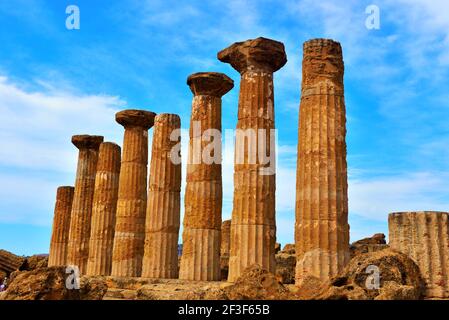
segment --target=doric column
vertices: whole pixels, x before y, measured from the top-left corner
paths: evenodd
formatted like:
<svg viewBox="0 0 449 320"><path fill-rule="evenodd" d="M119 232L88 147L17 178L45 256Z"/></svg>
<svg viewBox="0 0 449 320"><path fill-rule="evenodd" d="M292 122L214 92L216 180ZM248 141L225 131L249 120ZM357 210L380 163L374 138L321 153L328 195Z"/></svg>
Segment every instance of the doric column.
<svg viewBox="0 0 449 320"><path fill-rule="evenodd" d="M121 149L117 144L110 142L105 142L100 145L95 184L95 188L92 209L92 216L91 231L89 249L89 256L86 275L101 275L105 276L110 275L112 264L112 252L114 237L115 221L118 193L121 153Z"/></svg>
<svg viewBox="0 0 449 320"><path fill-rule="evenodd" d="M74 193L74 187L68 186L62 186L57 189L56 201L55 205L52 232L48 262L48 266L66 266L68 240L70 227L70 220L72 204Z"/></svg>
<svg viewBox="0 0 449 320"><path fill-rule="evenodd" d="M287 60L284 45L280 42L263 38L259 38L236 43L218 53L218 60L231 64L241 75L235 155L234 184L234 194L231 233L231 242L228 280L233 283L247 267L257 264L271 272L275 273L275 255L274 251L276 235L275 216L275 164L274 131L275 127L274 108L273 73L285 65Z"/></svg>
<svg viewBox="0 0 449 320"><path fill-rule="evenodd" d="M314 39L304 43L303 49L302 86L299 123L297 178L296 195L296 218L295 237L297 261L296 270L296 283L299 287L308 275L324 281L337 274L349 262L349 236L348 213L346 147L345 139L346 126L343 79L344 69L341 45L337 42L325 39Z"/></svg>
<svg viewBox="0 0 449 320"><path fill-rule="evenodd" d="M206 73L197 73L189 76L187 82L194 96L192 104L192 111L190 125L190 137L187 170L185 201L185 211L183 225L183 253L181 258L180 273L179 278L189 280L220 280L220 239L222 199L221 152L221 97L233 88L233 80L221 73L210 72ZM213 151L205 149L208 145L212 146ZM209 152L205 159L202 154Z"/></svg>
<svg viewBox="0 0 449 320"><path fill-rule="evenodd" d="M119 188L117 206L112 268L111 275L118 277L137 277L141 276L142 260L144 251L145 231L145 221L147 198L147 175L148 153L148 130L153 126L154 122L155 113L142 110L124 110L116 114L116 121L125 128L124 136L122 157L119 181Z"/></svg>
<svg viewBox="0 0 449 320"><path fill-rule="evenodd" d="M179 154L180 148L180 127L181 123L178 114L158 114L155 119L152 148L146 221L146 234L142 273L143 278L178 278L178 242L180 222L181 159Z"/></svg>
<svg viewBox="0 0 449 320"><path fill-rule="evenodd" d="M388 220L389 224L389 244L392 249L399 251L407 255L416 262L426 283L426 298L449 298L449 213L445 212L423 211L425 212L407 212L391 213Z"/></svg>
<svg viewBox="0 0 449 320"><path fill-rule="evenodd" d="M71 218L68 245L67 258L67 264L77 266L81 274L85 274L86 270L89 251L89 243L91 222L92 206L94 191L96 170L98 158L98 149L103 140L103 136L78 135L72 136L72 143L79 149L79 153L74 194L71 213Z"/></svg>

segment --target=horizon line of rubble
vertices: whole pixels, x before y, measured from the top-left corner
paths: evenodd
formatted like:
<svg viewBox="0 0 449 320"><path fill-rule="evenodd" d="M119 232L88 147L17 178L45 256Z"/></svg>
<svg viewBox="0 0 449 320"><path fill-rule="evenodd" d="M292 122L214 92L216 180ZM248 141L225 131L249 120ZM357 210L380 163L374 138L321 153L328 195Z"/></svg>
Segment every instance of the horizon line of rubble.
<svg viewBox="0 0 449 320"><path fill-rule="evenodd" d="M175 278L189 280L220 281L220 256L229 255L228 282L234 282L247 267L257 264L274 274L276 266L275 257L276 230L275 211L275 175L262 175L258 172L268 165L258 160L254 163L235 162L232 222L225 222L226 236L222 235L222 175L220 163L205 164L188 161L187 168L182 256L178 271L178 242L180 222L181 163L171 161L173 147L182 141L172 141L170 134L180 128L180 117L175 114L158 114L143 110L126 110L116 113L116 121L124 127L123 151L117 144L103 141L103 136L77 135L72 137L72 142L79 150L75 187L58 187L57 192L48 266L76 265L82 274L120 277ZM295 243L297 260L295 282L299 286L310 277L325 281L337 275L350 262L349 237L346 146L346 114L344 98L344 62L340 43L329 39L312 39L304 43L297 158ZM218 59L230 65L241 74L237 129L275 130L273 74L287 63L284 44L263 37L235 43L217 54ZM418 265L427 283L427 297L449 297L449 243L448 212L406 212L389 214L390 247L410 256ZM233 88L235 82L223 73L201 72L190 75L187 82L193 94L188 158L192 161L196 140L192 128L192 122L202 121L201 134L210 129L221 131L221 98ZM249 149L276 154L269 136L253 145L235 149L235 158L248 160ZM148 185L148 130L154 126Z"/></svg>

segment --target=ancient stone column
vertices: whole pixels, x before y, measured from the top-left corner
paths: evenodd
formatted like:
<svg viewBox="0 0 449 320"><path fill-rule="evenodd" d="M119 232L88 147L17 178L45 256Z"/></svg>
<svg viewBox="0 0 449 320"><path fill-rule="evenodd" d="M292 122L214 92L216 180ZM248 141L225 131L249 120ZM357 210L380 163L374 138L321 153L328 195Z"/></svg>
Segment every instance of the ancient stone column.
<svg viewBox="0 0 449 320"><path fill-rule="evenodd" d="M235 155L233 212L232 214L230 255L228 280L233 283L245 269L253 264L257 264L271 272L275 272L275 256L274 251L276 235L275 216L275 138L273 134L275 127L274 108L273 73L281 68L287 61L284 45L278 41L262 38L236 43L218 53L218 59L223 62L230 63L241 75Z"/></svg>
<svg viewBox="0 0 449 320"><path fill-rule="evenodd" d="M86 275L110 275L112 266L112 251L114 238L116 210L117 204L121 155L121 149L117 144L110 142L105 142L100 145L95 184L93 203L90 241L89 246L89 256Z"/></svg>
<svg viewBox="0 0 449 320"><path fill-rule="evenodd" d="M178 243L180 220L181 163L180 152L180 119L179 115L166 113L157 115L155 119L152 148L147 209L145 233L145 245L142 272L142 278L178 278Z"/></svg>
<svg viewBox="0 0 449 320"><path fill-rule="evenodd" d="M63 186L57 188L56 201L55 206L51 240L48 261L48 266L66 266L68 240L70 227L70 221L72 204L74 193L74 187L68 186Z"/></svg>
<svg viewBox="0 0 449 320"><path fill-rule="evenodd" d="M303 49L302 86L299 123L297 178L296 191L296 220L295 237L297 261L296 270L296 284L300 286L306 277L311 276L324 281L337 274L349 262L349 236L348 213L347 180L345 110L343 80L344 68L341 45L337 42L325 39L314 39L304 43Z"/></svg>
<svg viewBox="0 0 449 320"><path fill-rule="evenodd" d="M91 222L92 206L94 191L96 170L98 158L99 145L103 142L103 136L78 135L72 136L72 142L79 150L79 154L74 193L71 214L71 218L67 254L67 264L77 266L81 274L85 274L86 270L89 251L89 243Z"/></svg>
<svg viewBox="0 0 449 320"><path fill-rule="evenodd" d="M221 248L220 252L221 256L229 256L230 250L230 236L231 224L231 220L226 220L222 222L221 233Z"/></svg>
<svg viewBox="0 0 449 320"><path fill-rule="evenodd" d="M141 273L145 236L145 221L147 198L147 175L148 153L148 130L153 126L155 113L142 110L124 110L116 114L116 121L125 127L122 158L119 181L119 186L113 254L112 268L111 275L122 277L139 277Z"/></svg>
<svg viewBox="0 0 449 320"><path fill-rule="evenodd" d="M220 259L221 279L222 281L226 281L228 277L229 269L229 260L230 248L231 226L231 220L226 220L222 222L221 231L221 240Z"/></svg>
<svg viewBox="0 0 449 320"><path fill-rule="evenodd" d="M192 111L190 123L190 133L189 152L187 168L183 238L183 253L181 259L179 279L200 280L209 281L221 279L220 270L221 217L222 201L221 150L221 97L233 88L233 80L221 73L210 72L193 74L186 80L193 94ZM210 134L211 138L205 138L206 134ZM216 135L210 131L215 130ZM210 146L213 151L206 148ZM202 157L207 153L207 158Z"/></svg>
<svg viewBox="0 0 449 320"><path fill-rule="evenodd" d="M388 220L389 224L389 244L392 249L399 251L407 255L416 262L426 283L426 298L449 298L449 213L445 212L424 211L422 212L405 212L391 213Z"/></svg>

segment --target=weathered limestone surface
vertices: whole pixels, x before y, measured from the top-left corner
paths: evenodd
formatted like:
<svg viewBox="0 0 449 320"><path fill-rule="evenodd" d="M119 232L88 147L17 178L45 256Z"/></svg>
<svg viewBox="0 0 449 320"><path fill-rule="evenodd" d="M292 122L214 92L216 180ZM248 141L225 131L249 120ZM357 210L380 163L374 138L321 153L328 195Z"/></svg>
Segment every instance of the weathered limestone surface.
<svg viewBox="0 0 449 320"><path fill-rule="evenodd" d="M221 241L220 258L221 280L227 281L229 270L229 265L230 243L231 221L230 219L222 222L221 233Z"/></svg>
<svg viewBox="0 0 449 320"><path fill-rule="evenodd" d="M154 124L155 113L142 110L124 110L116 114L116 120L119 124L123 125L125 129L119 182L119 188L117 206L112 268L111 275L122 277L135 277L141 275L142 261L144 251L145 231L145 222L147 198L147 176L148 154L148 131Z"/></svg>
<svg viewBox="0 0 449 320"><path fill-rule="evenodd" d="M231 242L228 280L232 282L236 280L248 266L256 264L273 273L275 272L275 255L274 251L276 235L275 216L275 173L273 161L266 161L259 156L264 155L274 157L275 153L272 132L275 128L274 103L273 73L285 65L287 59L283 43L263 38L259 38L236 43L218 53L218 59L223 62L230 63L241 75L235 158L233 211L231 229ZM253 139L243 139L244 132L253 132Z"/></svg>
<svg viewBox="0 0 449 320"><path fill-rule="evenodd" d="M67 264L78 266L80 273L85 274L87 268L87 264L89 252L89 244L91 221L93 196L94 196L95 179L99 147L103 140L102 136L78 135L72 137L72 142L79 150L78 165L77 169L75 186L71 214L71 218L67 254Z"/></svg>
<svg viewBox="0 0 449 320"><path fill-rule="evenodd" d="M389 247L386 243L385 239L385 235L381 233L377 233L379 234L375 234L371 237L366 238L359 240L355 242L350 245L350 257L351 259L357 255L370 252L374 252L382 250L389 248Z"/></svg>
<svg viewBox="0 0 449 320"><path fill-rule="evenodd" d="M119 177L121 161L121 148L117 144L109 142L105 142L100 145L95 184L95 188L93 202L90 243L89 244L89 256L86 275L110 275L112 264L112 251L114 238L115 222L119 182Z"/></svg>
<svg viewBox="0 0 449 320"><path fill-rule="evenodd" d="M214 129L221 134L221 97L233 88L233 80L221 73L209 72L207 73L197 73L189 76L187 82L194 96L192 104L192 111L190 123L190 136L186 183L183 241L183 253L181 259L179 278L187 280L200 280L207 281L220 280L220 263L222 191L221 160L221 137L213 137L220 141L213 141L214 153L219 152L219 159L204 159L202 155L205 147L212 142L202 138L206 130ZM195 123L200 125L198 132L194 129Z"/></svg>
<svg viewBox="0 0 449 320"><path fill-rule="evenodd" d="M344 69L341 45L337 42L326 39L314 39L304 43L303 71L299 124L296 205L296 221L295 236L297 260L296 271L296 284L300 285L307 276L312 276L324 282L342 270L349 260L349 236L348 213L347 180L345 111L343 77Z"/></svg>
<svg viewBox="0 0 449 320"><path fill-rule="evenodd" d="M175 130L179 130L181 125L180 116L166 113L156 116L155 121L152 148L146 221L146 233L142 272L142 278L178 278L178 241L180 220L181 164L179 154L175 154L176 147L180 142L180 136L170 136L176 134Z"/></svg>
<svg viewBox="0 0 449 320"><path fill-rule="evenodd" d="M416 262L426 283L426 297L431 298L449 298L449 213L445 212L424 211L422 212L407 212L391 213L389 216L389 233L390 247L407 255Z"/></svg>
<svg viewBox="0 0 449 320"><path fill-rule="evenodd" d="M231 225L231 221L230 219L222 222L221 231L221 256L224 256L229 255L230 251L230 235Z"/></svg>
<svg viewBox="0 0 449 320"><path fill-rule="evenodd" d="M12 253L5 250L0 249L0 277L1 275L0 281L3 281L3 277L6 276L20 268L24 263L26 259L26 258L18 256Z"/></svg>
<svg viewBox="0 0 449 320"><path fill-rule="evenodd" d="M48 266L66 266L68 240L70 227L70 221L72 204L74 193L74 187L68 186L62 186L57 189L53 223L48 262Z"/></svg>

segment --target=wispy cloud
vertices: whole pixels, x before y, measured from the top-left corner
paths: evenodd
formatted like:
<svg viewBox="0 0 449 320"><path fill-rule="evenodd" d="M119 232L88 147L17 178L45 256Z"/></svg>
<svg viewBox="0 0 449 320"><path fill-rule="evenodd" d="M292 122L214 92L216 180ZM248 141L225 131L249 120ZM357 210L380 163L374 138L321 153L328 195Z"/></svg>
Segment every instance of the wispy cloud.
<svg viewBox="0 0 449 320"><path fill-rule="evenodd" d="M46 85L39 91L29 91L2 75L0 79L0 111L3 120L0 132L1 147L0 152L0 222L40 224L51 225L55 191L57 186L63 184L73 184L76 167L77 149L69 142L73 134L95 134L104 135L106 140L121 143L122 129L114 120L114 113L126 103L117 97L102 95L80 95L57 89L52 85Z"/></svg>
<svg viewBox="0 0 449 320"><path fill-rule="evenodd" d="M447 182L449 177L449 173L437 172L419 172L415 173L411 173L358 180L352 180L349 184L349 208L351 213L368 219L386 222L388 214L392 212L403 211L417 211L428 210L447 211L449 207L449 201L447 197L449 190L449 185Z"/></svg>

